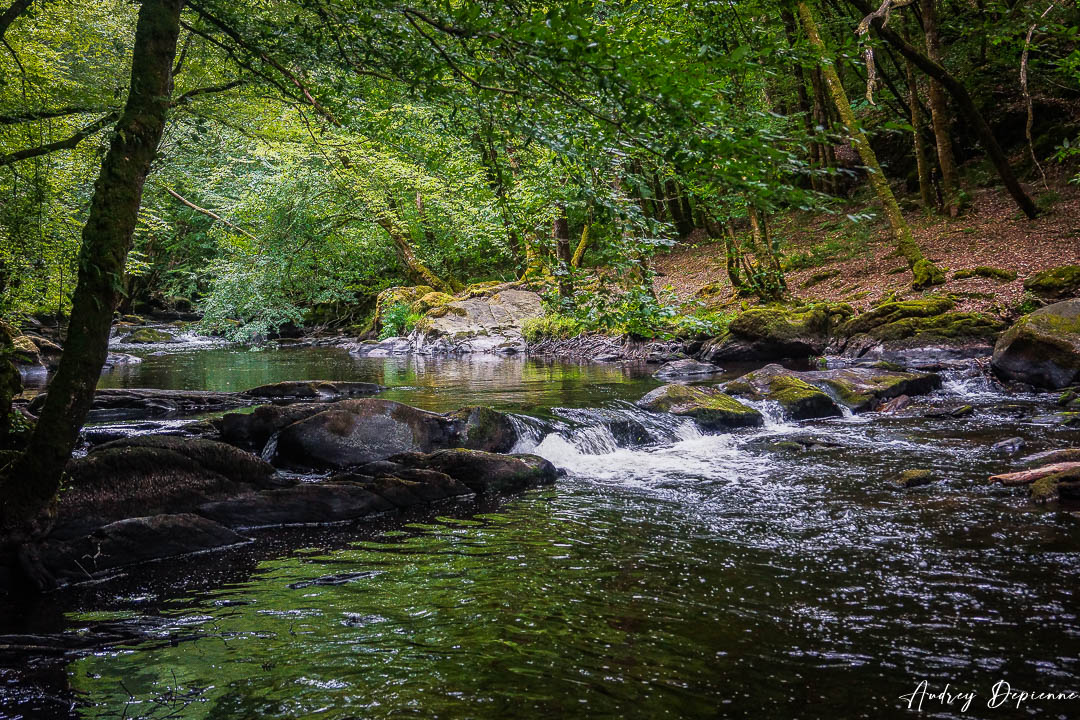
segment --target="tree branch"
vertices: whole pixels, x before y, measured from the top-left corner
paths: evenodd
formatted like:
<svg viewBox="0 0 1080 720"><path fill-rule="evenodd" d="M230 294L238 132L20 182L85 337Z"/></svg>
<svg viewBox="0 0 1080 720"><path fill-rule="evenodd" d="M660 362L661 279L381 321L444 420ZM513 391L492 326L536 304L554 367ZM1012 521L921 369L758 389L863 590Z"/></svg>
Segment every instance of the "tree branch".
<svg viewBox="0 0 1080 720"><path fill-rule="evenodd" d="M74 148L86 138L96 133L118 118L119 113L114 111L85 127L81 130L66 139L43 145L14 152L0 157L0 167L7 166L20 161L49 154L61 150Z"/></svg>
<svg viewBox="0 0 1080 720"><path fill-rule="evenodd" d="M221 223L252 240L258 240L255 236L231 222L223 218L214 212L196 205L183 197L170 188L164 187L165 191L184 205Z"/></svg>
<svg viewBox="0 0 1080 720"><path fill-rule="evenodd" d="M246 80L238 79L223 84L194 89L182 94L173 101L173 106L185 104L195 97L202 95L228 91L233 88L246 84Z"/></svg>
<svg viewBox="0 0 1080 720"><path fill-rule="evenodd" d="M0 14L0 38L3 38L12 22L24 12L35 0L13 0L10 6Z"/></svg>
<svg viewBox="0 0 1080 720"><path fill-rule="evenodd" d="M0 125L9 125L68 116L73 115L105 112L112 110L108 108L73 107L67 107L51 110L33 111L15 115L0 116Z"/></svg>

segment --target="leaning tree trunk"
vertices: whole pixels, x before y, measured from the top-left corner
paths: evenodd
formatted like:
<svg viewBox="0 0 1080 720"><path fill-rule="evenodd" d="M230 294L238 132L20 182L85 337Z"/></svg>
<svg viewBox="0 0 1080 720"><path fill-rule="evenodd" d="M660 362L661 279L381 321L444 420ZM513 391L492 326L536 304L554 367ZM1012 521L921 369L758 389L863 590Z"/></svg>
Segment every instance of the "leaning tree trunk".
<svg viewBox="0 0 1080 720"><path fill-rule="evenodd" d="M824 60L825 48L812 14L806 2L799 2L797 6L800 19L810 42L822 60L821 69L834 104L842 122L846 126L852 142L862 161L869 171L869 179L883 207L884 213L892 231L897 251L908 263L914 278L913 286L917 289L945 283L944 273L926 258L912 236L911 231L902 214L886 178L866 137L859 127L846 94L833 64Z"/></svg>
<svg viewBox="0 0 1080 720"><path fill-rule="evenodd" d="M944 67L921 52L888 26L884 25L880 17L870 22L883 39L899 51L917 67L931 78L938 81L951 95L958 109L972 125L983 147L1011 196L1028 218L1038 217L1038 208L1020 184L1013 172L1008 159L987 122L964 85L946 71ZM870 5L864 0L846 0L866 17L873 11Z"/></svg>
<svg viewBox="0 0 1080 720"><path fill-rule="evenodd" d="M943 87L938 80L930 77L928 92L929 103L941 177L945 213L951 217L956 217L960 211L959 188L959 179L950 134L951 124ZM942 61L941 43L938 31L935 0L920 0L920 4L925 36L927 55L932 61L940 65Z"/></svg>
<svg viewBox="0 0 1080 720"><path fill-rule="evenodd" d="M0 481L0 526L15 538L35 530L34 521L55 499L66 466L92 403L94 391L107 355L112 316L122 290L122 276L142 197L143 186L163 133L172 87L172 72L183 0L143 0L138 16L134 42L129 95L101 169L82 236L77 287L73 296L70 323L62 358L27 448Z"/></svg>

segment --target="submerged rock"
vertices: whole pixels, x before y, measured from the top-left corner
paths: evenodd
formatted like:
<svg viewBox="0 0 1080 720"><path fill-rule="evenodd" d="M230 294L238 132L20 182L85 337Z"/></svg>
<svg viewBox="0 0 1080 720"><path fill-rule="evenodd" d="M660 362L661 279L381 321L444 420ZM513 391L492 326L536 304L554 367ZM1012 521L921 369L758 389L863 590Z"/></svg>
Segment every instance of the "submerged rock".
<svg viewBox="0 0 1080 720"><path fill-rule="evenodd" d="M670 384L654 389L635 403L641 408L656 412L665 412L694 419L702 427L709 430L718 430L745 427L761 426L765 423L762 414L758 411L741 403L732 397L715 388Z"/></svg>
<svg viewBox="0 0 1080 720"><path fill-rule="evenodd" d="M924 486L932 483L935 479L932 471L924 469L909 469L890 479L890 483L895 487L899 489L906 489Z"/></svg>
<svg viewBox="0 0 1080 720"><path fill-rule="evenodd" d="M1013 454L1022 450L1027 445L1022 437L1013 437L995 443L990 447L990 451L994 453L1005 454Z"/></svg>
<svg viewBox="0 0 1080 720"><path fill-rule="evenodd" d="M772 364L724 384L724 390L732 395L757 401L766 400L778 403L782 409L785 417L792 420L799 420L838 416L842 413L831 397L817 387L800 378L798 373L786 369L779 365Z"/></svg>
<svg viewBox="0 0 1080 720"><path fill-rule="evenodd" d="M1001 336L993 350L992 365L996 373L1005 379L1023 382L1040 388L1059 389L1080 381L1080 299L1056 303L1040 309L1020 319Z"/></svg>
<svg viewBox="0 0 1080 720"><path fill-rule="evenodd" d="M320 482L301 484L203 504L196 509L199 514L231 528L257 528L274 526L338 522L362 518L395 509L396 505L356 483Z"/></svg>
<svg viewBox="0 0 1080 720"><path fill-rule="evenodd" d="M722 368L712 363L701 362L690 358L685 358L667 362L653 374L656 378L669 379L683 377L706 376L722 372Z"/></svg>

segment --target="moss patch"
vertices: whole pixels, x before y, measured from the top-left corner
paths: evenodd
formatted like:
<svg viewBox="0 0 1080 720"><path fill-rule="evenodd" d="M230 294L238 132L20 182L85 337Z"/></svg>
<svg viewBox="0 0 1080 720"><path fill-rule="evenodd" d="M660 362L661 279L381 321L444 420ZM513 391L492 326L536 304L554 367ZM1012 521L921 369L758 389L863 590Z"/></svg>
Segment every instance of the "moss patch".
<svg viewBox="0 0 1080 720"><path fill-rule="evenodd" d="M1067 265L1048 269L1037 273L1024 280L1024 289L1046 299L1061 299L1070 297L1080 294L1080 265Z"/></svg>
<svg viewBox="0 0 1080 720"><path fill-rule="evenodd" d="M912 266L913 282L912 287L917 290L925 289L934 286L944 284L946 280L944 272L929 260L924 258L919 260Z"/></svg>
<svg viewBox="0 0 1080 720"><path fill-rule="evenodd" d="M979 277L1004 281L1011 281L1017 279L1017 274L1015 271L1007 270L986 266L977 266L977 267L959 270L954 273L953 280L960 280L975 277Z"/></svg>
<svg viewBox="0 0 1080 720"><path fill-rule="evenodd" d="M750 426L759 426L763 424L763 418L758 411L741 403L734 398L714 388L708 387L699 387L671 384L657 388L638 401L638 405L648 410L671 413L677 415L691 417L706 429L719 429Z"/></svg>
<svg viewBox="0 0 1080 720"><path fill-rule="evenodd" d="M122 338L122 343L139 344L146 344L175 342L175 338L169 333L153 328L140 328Z"/></svg>

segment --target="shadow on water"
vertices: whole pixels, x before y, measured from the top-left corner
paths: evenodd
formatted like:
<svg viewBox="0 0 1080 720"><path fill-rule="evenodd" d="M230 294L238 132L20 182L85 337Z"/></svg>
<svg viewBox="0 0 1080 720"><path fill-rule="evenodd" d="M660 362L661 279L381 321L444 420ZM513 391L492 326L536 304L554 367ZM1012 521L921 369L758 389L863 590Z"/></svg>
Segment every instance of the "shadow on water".
<svg viewBox="0 0 1080 720"><path fill-rule="evenodd" d="M977 407L969 418L869 415L799 424L772 417L764 429L708 436L681 420L641 412L628 403L657 384L644 369L521 361L355 361L334 351L246 353L217 349L145 362L133 377L105 377L102 382L231 389L302 376L369 380L396 387L389 396L436 410L481 403L517 410L523 438L518 449L540 453L570 472L556 487L499 503L450 506L376 526L263 531L249 547L159 564L148 571L13 608L3 631L72 639L128 629L131 636L65 655L40 651L0 655L0 687L27 717L358 718L442 717L661 717L854 718L913 717L899 698L920 683L979 693L967 711L925 700L924 717L1077 717L1080 701L1029 701L1020 707L987 708L992 685L1002 679L1021 691L1059 692L1080 689L1080 629L1075 592L1080 585L1080 524L1075 514L1030 506L1021 492L987 486L985 478L1011 461L986 449L1004 437L1024 437L1027 452L1076 444L1077 432L1041 423L1051 398L1003 395L975 378L953 377L927 403L930 410L963 401ZM911 467L932 469L939 483L898 493L883 479Z"/></svg>

